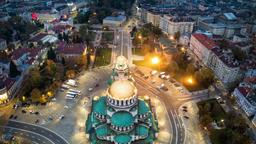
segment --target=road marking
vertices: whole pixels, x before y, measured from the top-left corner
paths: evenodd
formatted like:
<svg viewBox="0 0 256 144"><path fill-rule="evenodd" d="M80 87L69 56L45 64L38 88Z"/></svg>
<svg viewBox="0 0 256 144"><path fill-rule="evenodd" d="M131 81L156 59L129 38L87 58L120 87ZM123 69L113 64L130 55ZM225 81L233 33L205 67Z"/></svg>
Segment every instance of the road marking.
<svg viewBox="0 0 256 144"><path fill-rule="evenodd" d="M59 137L68 144L70 143L64 138L57 133L51 130L38 125L33 124L19 121L13 120L9 120L11 121L19 123L21 123L34 126L37 127L39 127L45 130L47 130L53 133Z"/></svg>
<svg viewBox="0 0 256 144"><path fill-rule="evenodd" d="M178 144L178 132L175 118L171 109L170 108L171 115L174 117L172 117L174 122L176 134L175 138L176 136L176 140L175 143Z"/></svg>
<svg viewBox="0 0 256 144"><path fill-rule="evenodd" d="M56 144L48 138L44 136L39 134L32 131L30 131L22 129L9 126L0 126L0 127L5 128L14 129L19 131L23 131L18 134L23 135L23 132L31 133L35 135L37 135L43 137L53 144Z"/></svg>

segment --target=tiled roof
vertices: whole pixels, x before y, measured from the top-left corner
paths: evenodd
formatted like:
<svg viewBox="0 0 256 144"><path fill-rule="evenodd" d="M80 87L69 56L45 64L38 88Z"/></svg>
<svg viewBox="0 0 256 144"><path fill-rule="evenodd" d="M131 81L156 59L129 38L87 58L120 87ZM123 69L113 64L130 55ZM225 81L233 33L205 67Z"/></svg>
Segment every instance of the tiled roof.
<svg viewBox="0 0 256 144"><path fill-rule="evenodd" d="M229 67L234 67L232 68L237 67L241 64L235 59L234 58L232 52L226 51L220 48L220 47L216 47L210 50L217 55L219 59Z"/></svg>
<svg viewBox="0 0 256 144"><path fill-rule="evenodd" d="M28 54L29 54L31 58L35 57L39 52L39 51L43 49L41 48L20 48L14 51L13 52L11 55L11 59L13 60L17 60L18 59L22 56L27 53Z"/></svg>
<svg viewBox="0 0 256 144"><path fill-rule="evenodd" d="M192 35L194 36L193 37L197 39L200 43L210 50L214 48L214 47L218 47L218 45L211 39L205 35L204 34L196 33Z"/></svg>
<svg viewBox="0 0 256 144"><path fill-rule="evenodd" d="M245 97L250 93L252 89L248 87L238 87L238 89L243 96Z"/></svg>
<svg viewBox="0 0 256 144"><path fill-rule="evenodd" d="M4 77L0 78L0 80L4 86L8 89L10 89L15 82L15 79L12 79L7 77Z"/></svg>
<svg viewBox="0 0 256 144"><path fill-rule="evenodd" d="M28 41L33 42L38 42L39 41L46 36L48 35L45 33L40 33L35 36L29 39L31 40Z"/></svg>
<svg viewBox="0 0 256 144"><path fill-rule="evenodd" d="M60 43L59 44L57 48L57 52L59 53L68 54L82 54L86 48L85 44L81 43L68 43L70 44L62 42Z"/></svg>
<svg viewBox="0 0 256 144"><path fill-rule="evenodd" d="M57 33L63 32L68 29L71 29L73 27L70 25L57 25L53 27L52 30Z"/></svg>
<svg viewBox="0 0 256 144"><path fill-rule="evenodd" d="M249 83L256 84L256 77L246 77L245 79L244 77L244 82Z"/></svg>

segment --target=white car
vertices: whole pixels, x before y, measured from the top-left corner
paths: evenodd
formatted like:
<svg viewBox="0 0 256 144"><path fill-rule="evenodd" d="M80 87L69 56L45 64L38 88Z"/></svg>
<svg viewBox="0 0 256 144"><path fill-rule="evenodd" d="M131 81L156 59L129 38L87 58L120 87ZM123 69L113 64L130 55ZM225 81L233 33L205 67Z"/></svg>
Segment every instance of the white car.
<svg viewBox="0 0 256 144"><path fill-rule="evenodd" d="M166 73L164 72L160 72L159 75L164 75Z"/></svg>
<svg viewBox="0 0 256 144"><path fill-rule="evenodd" d="M154 70L149 73L152 75L154 75L158 73L156 72L158 71Z"/></svg>
<svg viewBox="0 0 256 144"><path fill-rule="evenodd" d="M93 88L89 88L88 90L89 92L93 91Z"/></svg>

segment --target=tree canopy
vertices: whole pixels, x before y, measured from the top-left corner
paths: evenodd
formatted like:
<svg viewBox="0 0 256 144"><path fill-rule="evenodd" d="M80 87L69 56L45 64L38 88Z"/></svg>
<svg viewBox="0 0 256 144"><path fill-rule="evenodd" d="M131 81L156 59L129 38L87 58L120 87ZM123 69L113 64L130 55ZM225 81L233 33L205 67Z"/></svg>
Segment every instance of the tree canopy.
<svg viewBox="0 0 256 144"><path fill-rule="evenodd" d="M21 75L19 74L22 72L18 71L16 64L12 61L10 61L10 77L15 77L19 75Z"/></svg>

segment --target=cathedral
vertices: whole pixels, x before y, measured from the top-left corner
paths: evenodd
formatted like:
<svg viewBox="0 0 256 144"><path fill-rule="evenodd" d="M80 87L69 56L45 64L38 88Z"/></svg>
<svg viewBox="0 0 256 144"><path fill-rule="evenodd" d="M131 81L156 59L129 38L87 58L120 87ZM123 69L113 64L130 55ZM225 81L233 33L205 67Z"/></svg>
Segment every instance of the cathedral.
<svg viewBox="0 0 256 144"><path fill-rule="evenodd" d="M95 96L92 101L91 114L90 112L86 122L86 134L89 134L89 139L92 144L152 144L157 137L158 131L159 131L157 119L150 103L150 99L144 99L140 98L137 94L137 90L131 77L129 73L129 70L126 58L122 56L118 56L113 66L113 70L109 82L108 80L109 87L106 92L106 96Z"/></svg>

